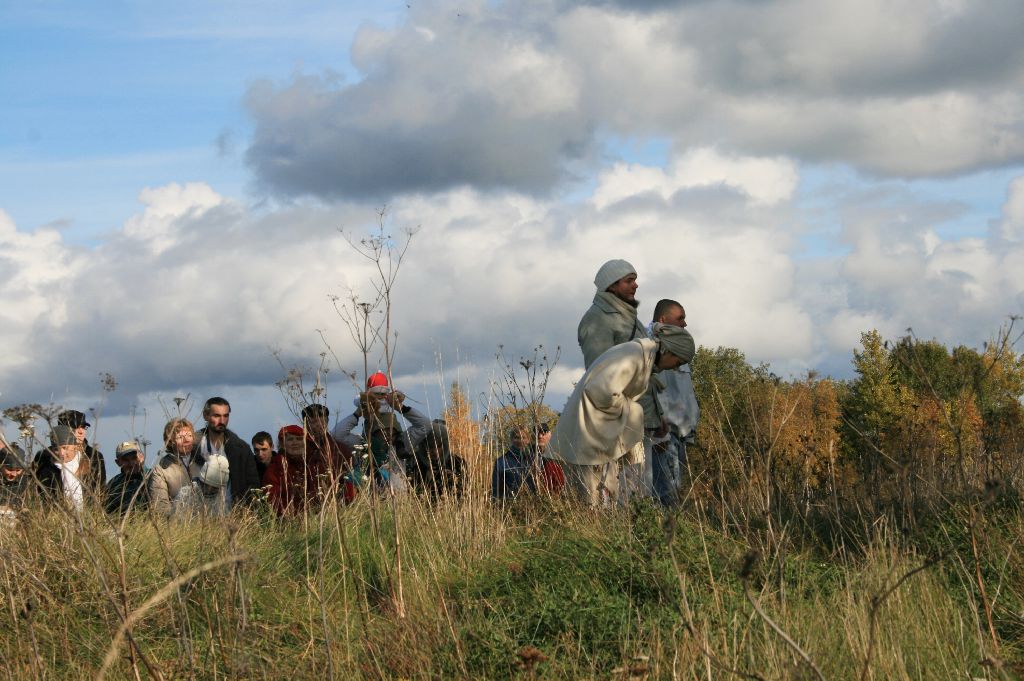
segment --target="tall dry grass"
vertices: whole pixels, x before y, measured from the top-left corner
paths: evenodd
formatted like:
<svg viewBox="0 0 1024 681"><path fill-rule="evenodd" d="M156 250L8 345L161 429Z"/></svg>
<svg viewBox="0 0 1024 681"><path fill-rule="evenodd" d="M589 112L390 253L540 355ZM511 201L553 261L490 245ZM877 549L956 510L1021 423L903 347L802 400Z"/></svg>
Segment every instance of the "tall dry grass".
<svg viewBox="0 0 1024 681"><path fill-rule="evenodd" d="M787 383L724 355L706 357L708 379L698 385L704 410L697 448L692 449L680 507L669 512L644 502L599 512L543 495L500 508L489 500L490 467L499 450L455 394L446 416L454 445L467 463L465 496L438 500L365 494L348 506L331 502L298 518L278 519L261 505L219 521L200 517L168 522L137 512L122 523L90 507L83 513L34 505L0 533L0 653L6 678L264 679L363 678L1009 679L1022 674L1024 630L1024 516L1012 474L990 481L981 468L964 466L955 477L936 469L950 461L971 464L955 422L906 402L895 403L910 420L890 422L889 439L843 430L844 386L811 377ZM927 443L930 459L902 465ZM999 456L1021 458L1007 438Z"/></svg>
<svg viewBox="0 0 1024 681"><path fill-rule="evenodd" d="M0 620L0 646L6 678L98 678L108 658L107 678L566 678L817 678L853 678L888 679L1011 678L1019 659L1020 608L1024 591L1018 540L1024 527L1018 508L989 506L975 526L974 550L960 518L952 518L911 542L894 524L880 519L854 550L824 552L794 526L757 545L733 527L715 522L695 506L670 515L647 505L597 512L539 498L503 510L490 504L477 483L463 499L426 500L364 497L350 507L329 504L319 512L283 521L257 510L222 520L159 521L139 513L119 527L96 510L78 514L34 508L0 534L0 587L7 615ZM396 527L400 535L402 571L396 565Z"/></svg>

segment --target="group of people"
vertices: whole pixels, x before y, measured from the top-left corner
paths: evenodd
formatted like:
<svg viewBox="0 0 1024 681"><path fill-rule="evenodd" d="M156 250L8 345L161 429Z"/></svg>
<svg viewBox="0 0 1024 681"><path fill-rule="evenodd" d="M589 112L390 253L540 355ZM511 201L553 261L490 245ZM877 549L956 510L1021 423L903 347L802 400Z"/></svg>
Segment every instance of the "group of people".
<svg viewBox="0 0 1024 681"><path fill-rule="evenodd" d="M652 323L645 327L637 316L637 271L628 261L615 259L603 264L594 279L596 290L594 301L579 323L578 339L583 355L585 371L568 399L547 448L546 456L562 463L567 484L573 495L586 504L600 507L627 500L634 494L649 494L665 505L676 504L686 461L686 445L694 439L699 412L689 365L695 354L695 341L687 329L685 308L673 299L662 299L655 305Z"/></svg>
<svg viewBox="0 0 1024 681"><path fill-rule="evenodd" d="M686 467L686 446L694 442L700 411L693 384L690 365L697 347L687 327L684 305L668 298L657 301L651 323L646 326L638 319L637 271L628 261L616 259L602 265L595 277L596 296L578 325L578 340L583 356L585 372L576 384L552 432L546 424L540 424L531 446L527 429L512 429L510 450L495 462L492 478L492 496L496 499L508 499L524 491L560 492L563 487L579 501L595 508L627 502L633 495L651 496L666 507L677 504Z"/></svg>
<svg viewBox="0 0 1024 681"><path fill-rule="evenodd" d="M465 482L465 460L451 449L445 421L433 420L405 403L405 394L390 387L387 376L379 372L371 376L351 411L331 429L329 407L314 403L301 410L301 423L280 428L276 445L270 432L257 432L249 444L228 428L232 407L223 397L208 398L201 413L206 425L197 430L187 418L172 418L163 430L163 453L152 470L146 470L144 449L134 440L119 443L114 459L121 472L108 481L103 455L87 441L88 422L82 411L62 411L50 433L50 444L29 462L18 446L0 439L0 509L16 509L32 493L79 509L96 498L108 512L122 514L134 507L165 517L197 513L220 516L263 495L279 515L293 515L331 496L350 502L361 492L418 493L431 498L462 495ZM577 331L585 368L553 429L546 423L518 425L510 431L508 450L493 463L491 497L500 504L531 495L568 493L590 506L607 506L643 493L668 506L677 502L688 442L692 442L699 414L689 367L695 353L694 339L686 329L686 309L673 299L659 300L650 326L638 321L637 270L623 259L606 262L595 276L596 295Z"/></svg>
<svg viewBox="0 0 1024 681"><path fill-rule="evenodd" d="M132 508L165 517L199 514L222 517L237 505L248 505L262 496L279 515L294 515L334 494L345 502L354 499L360 489L418 492L433 497L462 494L464 460L450 450L447 429L443 421L433 421L404 403L404 393L386 389L387 377L379 372L370 378L367 391L356 400L356 410L329 430L330 409L322 404L310 404L301 411L302 424L286 425L278 431L276 446L270 433L261 430L252 437L250 445L228 428L232 407L223 397L208 398L201 412L206 425L198 430L187 418L173 418L164 426L162 454L151 471L145 468L145 451L136 439L120 443L114 455L120 473L108 481L103 456L85 438L90 425L81 411L62 411L50 433L50 446L39 451L30 463L19 445L0 440L0 509L13 513L33 495L46 501L59 501L78 511L95 499L110 513L123 514ZM404 429L399 417L411 425Z"/></svg>

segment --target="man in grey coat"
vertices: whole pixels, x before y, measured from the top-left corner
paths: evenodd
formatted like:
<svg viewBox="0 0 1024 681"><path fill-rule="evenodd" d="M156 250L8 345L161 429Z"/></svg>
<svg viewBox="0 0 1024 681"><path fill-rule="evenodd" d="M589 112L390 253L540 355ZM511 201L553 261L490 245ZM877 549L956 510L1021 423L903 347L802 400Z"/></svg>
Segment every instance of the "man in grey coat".
<svg viewBox="0 0 1024 681"><path fill-rule="evenodd" d="M645 447L647 451L647 466L645 472L645 483L652 489L654 498L667 507L677 503L682 472L686 469L686 445L693 442L700 411L692 382L691 365L687 363L673 370L663 371L652 378L647 392L640 401L645 410ZM663 298L655 305L654 318L648 330L652 332L655 324L663 324L683 328L687 326L685 309L678 301Z"/></svg>
<svg viewBox="0 0 1024 681"><path fill-rule="evenodd" d="M589 368L595 359L611 347L632 340L647 337L646 331L637 314L638 302L634 296L638 287L636 269L626 260L610 260L600 267L594 281L597 291L591 306L582 317L578 327L578 341L583 353L585 370Z"/></svg>
<svg viewBox="0 0 1024 681"><path fill-rule="evenodd" d="M578 340L583 354L585 369L589 369L595 360L611 347L634 340L647 338L647 332L637 315L638 302L635 296L638 287L636 270L628 261L618 259L605 262L598 271L594 281L597 290L592 304L581 319L578 329ZM614 496L618 494L620 481L625 493L618 499L623 502L628 501L630 494L642 488L644 453L642 444L638 444L635 449L610 466L621 467L621 471L606 471L607 486ZM653 400L641 403L646 412L654 407Z"/></svg>

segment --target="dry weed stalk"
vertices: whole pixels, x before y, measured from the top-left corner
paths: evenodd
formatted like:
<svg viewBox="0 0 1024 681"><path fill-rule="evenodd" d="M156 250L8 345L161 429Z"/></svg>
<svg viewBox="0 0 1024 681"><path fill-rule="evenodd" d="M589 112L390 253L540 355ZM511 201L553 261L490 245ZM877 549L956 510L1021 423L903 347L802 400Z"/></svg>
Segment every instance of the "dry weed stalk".
<svg viewBox="0 0 1024 681"><path fill-rule="evenodd" d="M336 310L346 325L362 356L365 382L369 378L370 354L379 345L389 385L394 386L393 370L398 334L392 327L393 294L397 277L418 227L404 230L404 241L396 240L387 230L387 206L379 209L376 229L365 237L357 238L341 230L342 234L355 253L371 264L375 274L370 283L375 293L367 300L361 300L354 290L350 290L346 305L338 307L338 296L331 297ZM406 610L404 592L402 554L402 529L395 496L391 494L391 506L394 528L392 543L395 552L392 586L392 597L399 618L404 618ZM377 320L370 319L373 313L380 313L381 318ZM387 554L381 542L382 557Z"/></svg>
<svg viewBox="0 0 1024 681"><path fill-rule="evenodd" d="M869 614L868 644L865 651L863 664L860 676L861 681L865 681L868 677L871 662L874 655L874 649L876 642L878 613L885 601L905 583L914 576L938 564L947 556L943 553L928 559L920 565L908 571L879 593L872 596Z"/></svg>
<svg viewBox="0 0 1024 681"><path fill-rule="evenodd" d="M820 669L802 647L764 611L759 602L751 592L750 579L754 565L757 561L758 555L754 552L748 552L744 559L739 575L741 579L745 596L752 606L757 614L810 668L820 681L826 681Z"/></svg>
<svg viewBox="0 0 1024 681"><path fill-rule="evenodd" d="M708 664L708 675L710 679L712 668L727 674L757 681L765 681L764 677L756 673L732 667L718 658L710 648L703 631L699 630L694 619L694 615L688 599L684 573L679 564L673 544L669 542L669 554L680 589L680 613L683 618L683 626L692 639L696 642L700 652Z"/></svg>
<svg viewBox="0 0 1024 681"><path fill-rule="evenodd" d="M194 568L170 581L126 617L117 631L105 656L101 667L96 676L96 681L102 681L117 655L117 652L129 631L146 613L173 593L182 586L202 574L226 565L239 563L247 559L246 555L232 555L223 558L208 562ZM157 671L156 678L163 678Z"/></svg>

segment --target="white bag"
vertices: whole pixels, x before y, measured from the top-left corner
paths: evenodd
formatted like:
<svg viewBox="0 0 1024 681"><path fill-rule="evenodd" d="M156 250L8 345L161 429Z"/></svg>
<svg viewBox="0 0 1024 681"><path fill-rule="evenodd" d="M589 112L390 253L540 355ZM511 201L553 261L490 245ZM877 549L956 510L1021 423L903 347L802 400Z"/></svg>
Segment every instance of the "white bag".
<svg viewBox="0 0 1024 681"><path fill-rule="evenodd" d="M405 471L404 463L399 459L392 448L389 454L388 460L381 466L380 471L386 477L389 490L393 494L398 495L402 495L408 492L410 487Z"/></svg>

